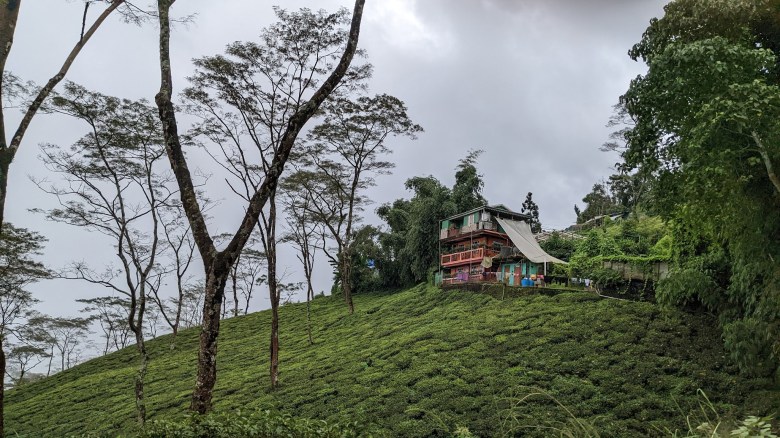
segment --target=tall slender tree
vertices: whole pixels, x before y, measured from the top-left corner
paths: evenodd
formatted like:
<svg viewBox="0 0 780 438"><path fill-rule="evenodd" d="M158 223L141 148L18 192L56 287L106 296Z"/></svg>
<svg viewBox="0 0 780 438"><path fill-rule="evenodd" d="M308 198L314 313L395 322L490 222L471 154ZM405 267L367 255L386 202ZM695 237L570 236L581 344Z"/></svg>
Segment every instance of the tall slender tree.
<svg viewBox="0 0 780 438"><path fill-rule="evenodd" d="M460 159L456 168L455 179L455 183L452 190L452 198L457 212L465 211L485 205L487 202L482 193L484 186L484 181L476 166L478 158L485 151L481 150L470 150L464 158Z"/></svg>
<svg viewBox="0 0 780 438"><path fill-rule="evenodd" d="M314 291L312 279L314 264L318 248L324 244L323 239L324 234L321 222L317 221L312 213L312 205L315 201L310 192L288 178L282 182L282 190L284 194L283 203L287 214L286 219L286 230L282 237L282 241L291 243L296 248L296 256L302 265L306 282L306 305L307 333L309 344L314 344L311 323L311 302L314 297Z"/></svg>
<svg viewBox="0 0 780 438"><path fill-rule="evenodd" d="M347 73L356 52L365 0L356 0L349 31L328 42L329 52L335 55L340 51L344 51L335 66L329 61L319 66L317 72L324 75L331 70L324 80L313 82L301 76L295 78L296 89L303 88L308 98L302 100L300 106L290 108L279 125L278 138L278 148L269 162L262 178L253 189L240 225L233 237L224 249L218 251L209 232L199 204L191 175L178 133L176 115L172 100L173 87L170 54L170 9L175 0L158 0L160 64L161 78L160 90L155 98L162 123L167 153L180 190L181 200L191 226L194 238L203 261L206 278L202 329L200 337L197 378L190 408L200 414L211 410L212 393L216 380L217 345L222 299L230 270L250 237L266 204L276 191L277 185L299 133L310 118L314 116L320 106L338 86ZM271 375L272 387L278 383L278 362L274 361L273 353L278 351L278 318L272 322L271 346Z"/></svg>
<svg viewBox="0 0 780 438"><path fill-rule="evenodd" d="M235 193L248 202L268 173L273 159L280 153L285 125L292 114L303 105L315 85L321 81L326 71L322 68L336 60L335 52L346 39L346 32L340 27L348 22L348 12L343 9L332 15L324 11L312 12L306 8L294 13L275 7L276 14L279 21L261 32L261 44L237 42L227 47L226 56L219 55L196 60L196 72L190 79L191 85L184 93L189 108L203 120L194 130L196 135L207 140L206 151L217 145L218 163L235 178L228 183ZM272 314L270 375L272 388L278 386L278 311L280 296L277 275L277 216L276 189L270 191L266 206L260 210L260 219L257 224L259 238L267 263L267 281ZM361 80L370 74L370 65L363 65L350 69L346 78L334 92L338 94L361 85Z"/></svg>
<svg viewBox="0 0 780 438"><path fill-rule="evenodd" d="M102 272L96 272L81 262L72 264L66 276L102 286L128 299L127 324L134 335L140 360L135 382L135 394L139 423L143 425L146 418L146 403L144 385L149 359L145 344L144 322L150 283L155 277L154 272L158 267L158 256L162 249L160 237L160 209L175 194L166 187L170 177L168 173L159 171L165 153L159 131L159 123L153 109L144 102L122 100L91 92L74 84L67 84L64 94L53 99L53 109L81 120L88 126L89 132L66 151L54 145L42 145L42 159L47 168L62 175L66 183L61 185L39 186L59 200L61 207L50 210L46 213L49 219L101 233L111 239L116 252L119 269L109 268Z"/></svg>
<svg viewBox="0 0 780 438"><path fill-rule="evenodd" d="M329 232L329 238L336 243L336 252L331 258L337 269L339 284L350 313L354 312L351 278L355 226L359 218L358 214L367 200L362 194L366 188L374 185L376 175L387 174L395 165L383 158L391 152L386 144L388 137L404 135L413 139L423 129L409 118L404 103L395 97L385 94L371 97L363 96L356 99L338 98L323 105L325 120L308 134L308 146L300 155L300 160L311 175L303 180L310 182L301 187L311 187L310 194L316 201L310 204L316 217Z"/></svg>

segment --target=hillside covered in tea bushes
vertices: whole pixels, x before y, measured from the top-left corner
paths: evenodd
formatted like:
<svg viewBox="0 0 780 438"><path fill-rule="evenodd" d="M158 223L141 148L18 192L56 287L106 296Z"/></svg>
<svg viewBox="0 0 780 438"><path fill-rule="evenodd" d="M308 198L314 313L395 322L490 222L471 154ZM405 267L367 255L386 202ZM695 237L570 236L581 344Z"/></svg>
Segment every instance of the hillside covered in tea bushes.
<svg viewBox="0 0 780 438"><path fill-rule="evenodd" d="M460 426L477 436L544 435L544 427L564 425L573 415L594 425L603 436L664 436L675 430L687 430L685 416L698 410L703 398L696 391L703 390L723 419L772 414L780 408L780 394L770 380L740 376L723 351L716 320L709 316L666 310L652 304L600 298L584 291L501 299L485 295L420 286L399 292L356 295L356 312L350 316L339 297L319 297L312 302L314 346L306 338L306 304L291 304L281 308L281 388L269 391L267 354L270 316L266 311L225 320L220 334L215 408L216 412L270 410L300 417L333 421L357 421L377 436L447 436ZM64 436L95 431L116 436L137 434L132 386L136 363L132 346L7 393L6 429L12 437ZM147 380L149 420L174 419L186 416L195 374L198 329L180 333L174 350L167 335L148 342L152 358ZM539 391L548 393L521 400L524 395ZM569 415L555 400L571 411Z"/></svg>

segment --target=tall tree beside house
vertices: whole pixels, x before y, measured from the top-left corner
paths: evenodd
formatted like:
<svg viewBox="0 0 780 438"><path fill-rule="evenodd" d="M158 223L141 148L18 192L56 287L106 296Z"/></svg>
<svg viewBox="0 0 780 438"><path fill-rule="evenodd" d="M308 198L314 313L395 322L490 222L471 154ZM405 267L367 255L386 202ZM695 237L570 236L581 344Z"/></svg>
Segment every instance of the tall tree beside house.
<svg viewBox="0 0 780 438"><path fill-rule="evenodd" d="M533 233L540 233L542 229L541 223L539 219L539 209L537 204L533 201L532 196L532 192L528 192L526 198L523 203L521 209L521 213L528 214L530 217L529 224Z"/></svg>
<svg viewBox="0 0 780 438"><path fill-rule="evenodd" d="M457 212L452 196L452 191L432 176L409 178L404 186L414 194L409 200L400 199L390 204L386 204L377 209L377 214L388 224L389 230L379 238L380 243L387 248L390 259L385 261L383 268L397 274L397 285L406 285L428 280L438 265L439 221Z"/></svg>
<svg viewBox="0 0 780 438"><path fill-rule="evenodd" d="M456 212L465 211L485 205L487 202L482 194L484 186L484 182L476 167L479 156L485 152L482 150L470 150L464 158L460 159L456 168L455 179L455 183L452 189L452 199L455 204L455 208Z"/></svg>
<svg viewBox="0 0 780 438"><path fill-rule="evenodd" d="M222 299L230 271L259 221L265 207L274 208L273 198L286 163L298 135L308 121L349 74L352 61L356 52L365 0L356 0L348 32L341 30L342 14L313 14L305 9L298 17L319 17L316 29L303 22L292 22L289 26L279 25L281 31L292 32L289 39L276 34L277 41L296 48L282 53L281 60L285 63L302 52L312 53L302 59L303 65L289 65L296 74L289 75L278 93L303 96L299 105L287 107L283 113L276 113L273 118L265 121L277 128L271 131L276 139L272 158L262 164L262 173L249 190L248 202L240 225L225 249L217 251L206 224L179 136L175 110L172 100L173 88L170 49L170 10L174 0L158 0L159 36L161 84L155 99L158 107L168 156L180 190L181 200L191 227L204 267L206 278L202 329L200 337L197 376L190 409L201 414L211 410L213 388L216 382L217 346ZM272 318L270 376L272 386L278 385L278 317ZM262 44L249 51L261 58L271 55ZM278 293L271 293L272 305L275 309L279 303ZM316 61L322 52L327 56L311 68L311 61ZM300 67L312 73L307 76L301 75ZM275 93L272 86L263 92ZM316 39L319 34L324 40Z"/></svg>
<svg viewBox="0 0 780 438"><path fill-rule="evenodd" d="M5 226L5 232L0 235L0 435L3 430L4 383L7 370L6 352L11 347L10 340L23 322L27 319L32 307L37 301L32 295L27 288L31 284L41 279L49 276L49 272L36 258L41 253L46 239L38 233L22 228L18 228L7 222Z"/></svg>
<svg viewBox="0 0 780 438"><path fill-rule="evenodd" d="M646 62L649 71L633 80L620 101L635 124L624 132L623 169L653 176L652 197L655 210L671 223L674 231L675 257L672 274L657 286L658 299L669 304L698 303L719 315L726 347L745 371L772 373L778 369L780 346L780 318L777 313L780 284L780 185L780 57L780 24L777 0L737 0L733 1L677 0L666 5L664 18L652 21L640 40L629 53L633 60Z"/></svg>

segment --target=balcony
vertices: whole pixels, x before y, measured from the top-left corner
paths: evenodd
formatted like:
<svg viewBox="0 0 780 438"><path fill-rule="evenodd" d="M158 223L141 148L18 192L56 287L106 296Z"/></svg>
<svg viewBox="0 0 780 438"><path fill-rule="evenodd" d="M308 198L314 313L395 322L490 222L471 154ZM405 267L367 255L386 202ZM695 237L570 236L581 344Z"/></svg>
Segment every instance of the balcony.
<svg viewBox="0 0 780 438"><path fill-rule="evenodd" d="M488 230L497 231L497 225L490 221L481 221L481 222L469 225L464 226L460 228L452 228L440 230L440 240L448 239L449 238L474 232L480 230Z"/></svg>
<svg viewBox="0 0 780 438"><path fill-rule="evenodd" d="M444 267L448 267L465 264L474 263L481 263L484 257L491 257L499 255L499 251L486 248L479 248L470 250L444 255L441 256L441 265Z"/></svg>

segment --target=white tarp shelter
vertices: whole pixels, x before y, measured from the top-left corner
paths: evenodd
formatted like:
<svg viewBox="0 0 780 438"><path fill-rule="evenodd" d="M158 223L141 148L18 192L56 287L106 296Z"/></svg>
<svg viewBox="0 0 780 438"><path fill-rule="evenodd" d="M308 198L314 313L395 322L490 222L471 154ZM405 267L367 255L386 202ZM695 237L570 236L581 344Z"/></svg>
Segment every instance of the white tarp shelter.
<svg viewBox="0 0 780 438"><path fill-rule="evenodd" d="M534 237L529 224L522 221L504 219L497 217L496 219L511 240L525 257L532 262L545 264L550 263L567 264L567 262L563 261L548 254L542 249Z"/></svg>

